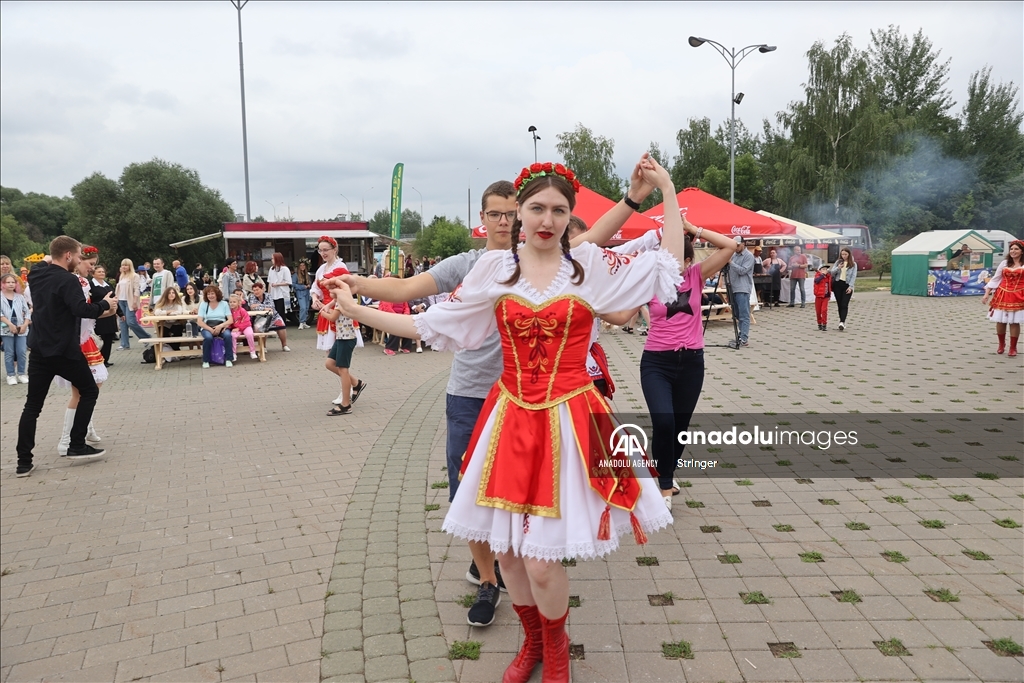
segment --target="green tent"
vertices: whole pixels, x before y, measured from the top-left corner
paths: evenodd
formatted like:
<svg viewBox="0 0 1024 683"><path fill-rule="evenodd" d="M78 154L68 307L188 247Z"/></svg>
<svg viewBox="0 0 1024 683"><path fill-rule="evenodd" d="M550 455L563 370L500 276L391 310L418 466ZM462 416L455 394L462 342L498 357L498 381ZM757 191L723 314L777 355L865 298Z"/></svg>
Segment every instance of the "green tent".
<svg viewBox="0 0 1024 683"><path fill-rule="evenodd" d="M950 296L981 295L985 283L992 272L992 259L997 247L973 230L942 230L921 233L892 251L892 283L891 290L893 294L921 296ZM970 262L959 263L960 259L951 260L964 243L970 248L974 256Z"/></svg>

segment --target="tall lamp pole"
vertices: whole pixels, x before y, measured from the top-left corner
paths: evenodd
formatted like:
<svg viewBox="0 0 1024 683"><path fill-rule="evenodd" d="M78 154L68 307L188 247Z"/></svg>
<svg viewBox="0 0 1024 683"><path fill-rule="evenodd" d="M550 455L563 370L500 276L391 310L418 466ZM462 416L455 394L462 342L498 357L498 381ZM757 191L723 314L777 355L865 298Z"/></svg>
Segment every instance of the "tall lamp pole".
<svg viewBox="0 0 1024 683"><path fill-rule="evenodd" d="M361 220L366 222L365 211L365 194L370 191L371 191L375 188L371 186L368 190L364 191L361 196L362 209Z"/></svg>
<svg viewBox="0 0 1024 683"><path fill-rule="evenodd" d="M467 180L467 229L472 230L471 221L471 207L472 203L471 194L471 180L473 173L479 171L479 168L476 168L469 176Z"/></svg>
<svg viewBox="0 0 1024 683"><path fill-rule="evenodd" d="M762 54L775 51L778 47L765 44L750 45L738 50L734 48L727 48L716 41L699 37L690 36L688 42L691 47L697 48L707 43L720 53L729 65L732 73L731 113L730 126L730 202L735 204L735 106L743 100L743 94L736 95L735 87L735 69L745 58L755 50Z"/></svg>
<svg viewBox="0 0 1024 683"><path fill-rule="evenodd" d="M247 144L246 111L245 103L243 50L241 16L242 9L247 4L248 0L231 0L232 4L236 8L238 19L240 84L242 121L243 149L244 177L246 204L246 221L251 221L249 177L248 167Z"/></svg>
<svg viewBox="0 0 1024 683"><path fill-rule="evenodd" d="M351 221L351 203L349 199L342 193L339 193L339 196L341 196L346 199L346 200L348 207L348 212L346 216L349 221Z"/></svg>
<svg viewBox="0 0 1024 683"><path fill-rule="evenodd" d="M424 222L423 207L423 201L422 194L415 187L411 187L412 190L416 191L419 196L420 200L421 209L420 216L420 229L422 230Z"/></svg>
<svg viewBox="0 0 1024 683"><path fill-rule="evenodd" d="M537 134L537 128L532 125L527 129L532 135L533 139L535 154L535 163L539 162L538 161L537 146L537 141L541 139Z"/></svg>

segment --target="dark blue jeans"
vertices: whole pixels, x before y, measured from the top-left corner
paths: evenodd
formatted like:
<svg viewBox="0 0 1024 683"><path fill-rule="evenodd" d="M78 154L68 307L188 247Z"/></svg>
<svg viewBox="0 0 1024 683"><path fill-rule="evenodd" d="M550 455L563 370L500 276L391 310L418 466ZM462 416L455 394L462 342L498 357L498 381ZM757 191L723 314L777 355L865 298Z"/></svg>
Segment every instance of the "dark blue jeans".
<svg viewBox="0 0 1024 683"><path fill-rule="evenodd" d="M479 417L484 403L484 399L451 395L446 393L446 416L447 422L446 459L449 482L449 502L453 501L459 485L459 477L463 459L467 449L474 428Z"/></svg>
<svg viewBox="0 0 1024 683"><path fill-rule="evenodd" d="M684 446L679 444L678 433L687 430L701 392L704 378L704 349L689 350L683 349L676 351L643 351L640 368L641 385L652 420L653 434L649 456L657 462L659 485L663 491L671 489L677 460L682 456Z"/></svg>

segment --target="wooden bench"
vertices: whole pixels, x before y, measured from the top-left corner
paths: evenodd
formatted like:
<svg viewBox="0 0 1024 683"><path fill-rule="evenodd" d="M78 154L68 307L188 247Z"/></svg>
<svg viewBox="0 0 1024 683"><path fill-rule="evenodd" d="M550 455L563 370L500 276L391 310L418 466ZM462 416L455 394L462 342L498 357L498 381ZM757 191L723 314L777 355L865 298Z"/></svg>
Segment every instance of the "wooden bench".
<svg viewBox="0 0 1024 683"><path fill-rule="evenodd" d="M160 370L166 360L177 358L185 358L202 357L202 349L203 337L152 337L139 341L144 345L150 345L154 348L155 356L155 369ZM266 362L266 338L272 335L276 336L275 332L253 333L256 350L260 362ZM243 334L240 338L239 353L252 353ZM189 347L179 349L163 348L172 344Z"/></svg>

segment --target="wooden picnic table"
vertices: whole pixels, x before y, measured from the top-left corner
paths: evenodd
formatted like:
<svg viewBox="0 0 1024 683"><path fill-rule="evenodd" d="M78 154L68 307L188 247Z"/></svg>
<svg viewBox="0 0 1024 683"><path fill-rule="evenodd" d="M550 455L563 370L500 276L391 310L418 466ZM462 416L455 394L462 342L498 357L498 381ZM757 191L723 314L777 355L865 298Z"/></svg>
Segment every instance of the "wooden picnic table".
<svg viewBox="0 0 1024 683"><path fill-rule="evenodd" d="M140 321L154 324L157 334L149 339L140 340L143 345L150 345L154 348L155 358L155 369L160 371L166 359L179 358L202 357L202 336L187 336L171 337L165 335L165 326L191 322L196 323L199 318L198 314L183 314L179 315L151 315L143 317ZM272 332L254 332L255 350L261 362L266 362L265 340ZM261 316L270 315L272 311L261 310L257 311L249 311L250 316ZM250 352L254 350L249 348L243 336L241 349ZM164 347L172 344L187 348L172 349Z"/></svg>

